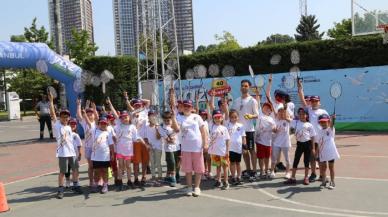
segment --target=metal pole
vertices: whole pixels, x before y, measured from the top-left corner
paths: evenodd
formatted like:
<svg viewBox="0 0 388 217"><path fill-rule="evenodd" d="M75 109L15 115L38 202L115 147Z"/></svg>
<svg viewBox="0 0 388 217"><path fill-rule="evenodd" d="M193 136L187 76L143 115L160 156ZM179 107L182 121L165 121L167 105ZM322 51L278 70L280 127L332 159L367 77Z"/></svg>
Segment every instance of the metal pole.
<svg viewBox="0 0 388 217"><path fill-rule="evenodd" d="M141 82L140 67L140 44L139 40L140 40L138 36L137 36L136 40L137 46L137 66L138 84L138 97L141 98L142 96L142 92L141 85L140 80ZM136 0L136 32L139 32L139 4L140 0ZM137 34L139 35L141 34Z"/></svg>
<svg viewBox="0 0 388 217"><path fill-rule="evenodd" d="M171 0L171 4L172 16L174 17L173 22L174 35L174 42L176 46L176 50L177 66L177 78L179 81L180 100L181 98L182 100L182 87L181 82L180 69L179 56L179 52L177 38L176 24L175 15L174 2L175 1ZM182 53L183 55L183 51L182 49ZM183 50L183 47L182 48Z"/></svg>
<svg viewBox="0 0 388 217"><path fill-rule="evenodd" d="M162 22L162 18L161 13L162 15L161 6L161 0L158 0L158 9L159 27L159 38L160 48L161 66L163 82L163 108L166 108L167 104L167 101L165 87L165 73L164 58L163 39L163 33Z"/></svg>
<svg viewBox="0 0 388 217"><path fill-rule="evenodd" d="M354 20L355 22L354 15L354 0L351 0L351 15L352 29L352 34L354 37L355 33L355 24Z"/></svg>

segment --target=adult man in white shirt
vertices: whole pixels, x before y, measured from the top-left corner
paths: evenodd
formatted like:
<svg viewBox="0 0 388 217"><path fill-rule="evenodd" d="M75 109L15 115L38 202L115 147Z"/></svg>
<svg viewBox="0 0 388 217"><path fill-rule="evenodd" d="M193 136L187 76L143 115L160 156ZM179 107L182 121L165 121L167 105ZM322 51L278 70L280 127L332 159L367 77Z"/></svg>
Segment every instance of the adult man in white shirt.
<svg viewBox="0 0 388 217"><path fill-rule="evenodd" d="M258 110L258 104L256 100L249 94L249 90L251 86L251 82L248 80L242 80L240 89L241 93L241 97L237 98L234 102L233 109L237 110L239 114L239 122L242 123L246 132L246 146L243 147L244 151L243 152L243 156L246 167L247 175L249 175L250 179L254 179L256 174L257 166L257 160L255 148L254 137L255 132L254 125L254 120L258 118L259 111Z"/></svg>

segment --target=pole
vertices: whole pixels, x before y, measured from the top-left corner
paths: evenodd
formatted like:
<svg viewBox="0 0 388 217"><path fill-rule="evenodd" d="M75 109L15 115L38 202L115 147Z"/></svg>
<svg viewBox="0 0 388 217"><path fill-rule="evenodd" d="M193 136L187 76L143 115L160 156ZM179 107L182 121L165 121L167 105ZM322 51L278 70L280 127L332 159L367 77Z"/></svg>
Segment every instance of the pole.
<svg viewBox="0 0 388 217"><path fill-rule="evenodd" d="M354 37L355 33L355 24L354 20L355 22L354 15L354 0L351 0L351 14L352 28L352 34Z"/></svg>

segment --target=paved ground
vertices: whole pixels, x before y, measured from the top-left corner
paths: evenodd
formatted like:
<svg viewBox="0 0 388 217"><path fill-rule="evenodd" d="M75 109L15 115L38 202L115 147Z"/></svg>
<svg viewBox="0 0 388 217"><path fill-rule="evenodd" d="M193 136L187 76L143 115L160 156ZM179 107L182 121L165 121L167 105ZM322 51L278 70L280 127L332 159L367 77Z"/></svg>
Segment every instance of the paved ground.
<svg viewBox="0 0 388 217"><path fill-rule="evenodd" d="M22 121L18 120L8 121L0 121L0 146L7 144L16 143L25 143L34 141L39 138L39 123L35 116L28 116L24 117ZM45 126L45 137L48 138L49 136L47 126Z"/></svg>
<svg viewBox="0 0 388 217"><path fill-rule="evenodd" d="M56 182L56 173L47 174L56 170L55 147L54 143L19 145L13 145L0 147L0 180L6 183L6 187L8 202L12 210L2 216L78 216L92 214L96 216L118 215L126 213L136 216L254 216L262 215L269 216L304 216L309 215L318 216L388 216L387 200L388 196L388 148L387 143L388 135L368 134L354 134L338 135L337 142L342 158L336 163L337 171L336 190L319 189L319 183L314 183L308 186L304 186L300 183L294 186L285 186L281 183L285 180L280 175L277 179L270 181L261 181L253 183L246 183L242 186L232 188L227 191L211 188L212 181L203 182L203 193L200 198L184 197L180 192L181 185L176 188L164 187L150 187L120 192L111 191L105 195L88 193L85 187L85 195L74 195L68 192L63 200L55 200ZM85 167L82 167L82 184L87 185Z"/></svg>

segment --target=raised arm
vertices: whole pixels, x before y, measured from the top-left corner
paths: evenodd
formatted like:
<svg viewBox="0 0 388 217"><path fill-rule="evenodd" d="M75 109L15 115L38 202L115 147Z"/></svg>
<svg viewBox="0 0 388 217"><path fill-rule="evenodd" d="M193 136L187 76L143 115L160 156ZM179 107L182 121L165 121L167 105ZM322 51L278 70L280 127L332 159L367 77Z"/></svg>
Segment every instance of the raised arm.
<svg viewBox="0 0 388 217"><path fill-rule="evenodd" d="M125 101L125 102L127 106L128 111L131 112L135 109L131 106L131 105L129 100L127 92L125 92L123 93Z"/></svg>
<svg viewBox="0 0 388 217"><path fill-rule="evenodd" d="M216 110L215 109L215 102L214 104L215 98L215 94L213 90L210 90L210 98L209 109L212 111Z"/></svg>
<svg viewBox="0 0 388 217"><path fill-rule="evenodd" d="M149 108L151 104L151 101L147 99L141 99L141 101L142 101L145 108Z"/></svg>
<svg viewBox="0 0 388 217"><path fill-rule="evenodd" d="M76 116L79 122L80 120L80 123L83 119L82 113L81 110L81 99L77 99L77 111Z"/></svg>
<svg viewBox="0 0 388 217"><path fill-rule="evenodd" d="M93 109L94 117L95 115L95 120L98 120L99 119L99 115L97 110L96 105L94 102L91 102L91 108ZM102 110L105 111L105 109Z"/></svg>
<svg viewBox="0 0 388 217"><path fill-rule="evenodd" d="M87 115L85 110L83 108L82 113L83 121L84 119L89 128L91 128L92 123L88 116Z"/></svg>
<svg viewBox="0 0 388 217"><path fill-rule="evenodd" d="M266 97L268 102L272 101L271 100L271 94L270 94L272 86L272 74L270 74L268 79L268 83L266 89Z"/></svg>
<svg viewBox="0 0 388 217"><path fill-rule="evenodd" d="M111 102L109 98L108 99L107 97L106 102L108 105L110 109L110 110L115 118L116 119L120 118L119 117L117 112Z"/></svg>
<svg viewBox="0 0 388 217"><path fill-rule="evenodd" d="M176 116L176 115L173 109L172 110L172 123L171 127L176 133L180 132L180 127L177 121Z"/></svg>
<svg viewBox="0 0 388 217"><path fill-rule="evenodd" d="M55 111L55 109L53 101L53 97L51 93L49 91L48 94L49 104L50 114L53 122L57 121L57 117Z"/></svg>
<svg viewBox="0 0 388 217"><path fill-rule="evenodd" d="M304 92L302 83L302 79L300 78L298 78L298 94L301 102L304 107L307 107L307 103L304 97Z"/></svg>

